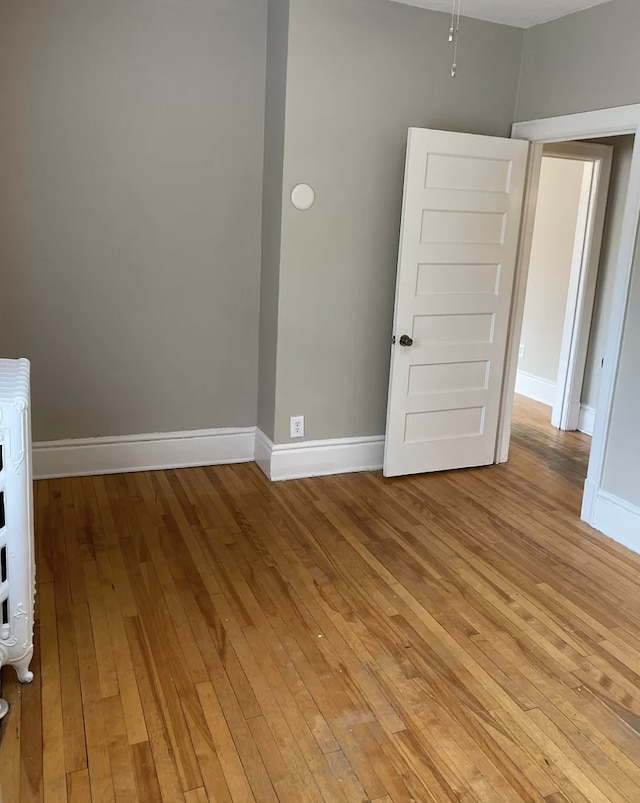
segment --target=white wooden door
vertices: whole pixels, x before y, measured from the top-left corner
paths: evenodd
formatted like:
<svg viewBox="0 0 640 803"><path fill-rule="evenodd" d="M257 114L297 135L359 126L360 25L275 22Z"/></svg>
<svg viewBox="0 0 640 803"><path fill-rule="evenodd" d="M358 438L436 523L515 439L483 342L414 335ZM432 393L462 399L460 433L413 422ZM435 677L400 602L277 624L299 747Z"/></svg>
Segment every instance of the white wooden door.
<svg viewBox="0 0 640 803"><path fill-rule="evenodd" d="M384 475L392 476L484 465L494 463L507 338L529 144L524 141L421 129L409 129L397 283L384 466Z"/></svg>

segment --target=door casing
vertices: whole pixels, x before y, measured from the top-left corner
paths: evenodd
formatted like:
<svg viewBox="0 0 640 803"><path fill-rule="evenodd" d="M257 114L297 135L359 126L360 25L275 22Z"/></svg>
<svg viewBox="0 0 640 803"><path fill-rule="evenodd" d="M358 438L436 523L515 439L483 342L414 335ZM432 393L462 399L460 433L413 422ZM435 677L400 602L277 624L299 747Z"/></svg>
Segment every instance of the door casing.
<svg viewBox="0 0 640 803"><path fill-rule="evenodd" d="M584 193L580 203L567 299L557 381L557 390L552 412L552 425L562 430L577 430L579 422L582 392L601 256L613 155L613 146L577 142L548 146L544 151L545 157L577 160L585 164L583 183Z"/></svg>
<svg viewBox="0 0 640 803"><path fill-rule="evenodd" d="M520 242L514 286L514 292L507 345L507 352L496 454L496 463L507 462L508 456L519 346L540 168L544 144L628 134L636 135L635 139L619 247L604 363L599 391L587 478L585 484L581 515L585 522L596 526L598 499L603 493L603 472L621 350L625 319L640 222L640 103L588 112L516 123L512 129L512 137L529 140L534 146L530 149L527 191L525 195Z"/></svg>

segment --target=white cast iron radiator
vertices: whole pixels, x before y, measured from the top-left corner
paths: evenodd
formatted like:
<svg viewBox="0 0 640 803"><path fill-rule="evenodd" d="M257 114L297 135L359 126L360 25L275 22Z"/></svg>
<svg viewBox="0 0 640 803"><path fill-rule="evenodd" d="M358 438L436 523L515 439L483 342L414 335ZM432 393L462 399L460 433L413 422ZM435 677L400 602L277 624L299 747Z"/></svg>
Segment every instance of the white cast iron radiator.
<svg viewBox="0 0 640 803"><path fill-rule="evenodd" d="M31 455L30 400L30 365L27 359L13 360L0 359L0 667L7 664L13 665L21 682L30 682L33 676L28 667L33 653L33 638L35 575ZM0 719L7 713L8 707L5 701L0 700Z"/></svg>

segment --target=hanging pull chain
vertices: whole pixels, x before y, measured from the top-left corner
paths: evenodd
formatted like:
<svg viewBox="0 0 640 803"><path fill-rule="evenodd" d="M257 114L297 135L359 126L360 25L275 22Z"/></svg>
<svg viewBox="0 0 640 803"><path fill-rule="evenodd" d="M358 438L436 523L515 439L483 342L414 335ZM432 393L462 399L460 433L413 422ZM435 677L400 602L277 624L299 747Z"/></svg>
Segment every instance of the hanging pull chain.
<svg viewBox="0 0 640 803"><path fill-rule="evenodd" d="M451 24L449 32L449 42L454 45L453 61L451 69L451 77L455 78L457 74L457 59L459 38L461 11L461 6L462 0L452 0L452 13Z"/></svg>

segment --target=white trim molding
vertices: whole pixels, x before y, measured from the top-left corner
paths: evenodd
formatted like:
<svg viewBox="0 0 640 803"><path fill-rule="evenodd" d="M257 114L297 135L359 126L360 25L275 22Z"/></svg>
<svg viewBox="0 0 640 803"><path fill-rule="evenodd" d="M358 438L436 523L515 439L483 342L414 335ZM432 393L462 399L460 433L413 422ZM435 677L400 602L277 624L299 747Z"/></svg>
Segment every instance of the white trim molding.
<svg viewBox="0 0 640 803"><path fill-rule="evenodd" d="M106 474L250 462L254 460L255 448L255 427L215 429L73 440L34 443L33 448L34 478L39 479Z"/></svg>
<svg viewBox="0 0 640 803"><path fill-rule="evenodd" d="M512 128L512 136L534 142L563 142L576 139L602 137L633 133L637 130L640 117L640 103L549 118L545 118L515 123Z"/></svg>
<svg viewBox="0 0 640 803"><path fill-rule="evenodd" d="M336 439L285 444L275 444L259 430L251 428L232 428L41 442L33 444L34 479L98 475L251 462L255 460L266 476L275 481L382 469L385 436Z"/></svg>
<svg viewBox="0 0 640 803"><path fill-rule="evenodd" d="M543 144L532 143L529 150L529 159L525 192L523 202L520 239L515 269L513 292L506 349L506 357L502 397L500 408L495 463L507 463L509 454L516 376L518 368L520 337L523 323L525 298L529 268L529 257L532 246L543 153Z"/></svg>
<svg viewBox="0 0 640 803"><path fill-rule="evenodd" d="M256 429L255 438L255 443L254 456L255 461L266 476L270 479L271 469L271 458L274 447L273 443L260 429Z"/></svg>
<svg viewBox="0 0 640 803"><path fill-rule="evenodd" d="M594 512L592 526L599 531L637 553L640 553L640 508L633 505L618 497L603 490L598 490L592 507Z"/></svg>
<svg viewBox="0 0 640 803"><path fill-rule="evenodd" d="M333 439L283 444L275 444L259 430L256 433L256 462L271 481L278 481L339 474L378 470L382 469L384 449L384 436Z"/></svg>
<svg viewBox="0 0 640 803"><path fill-rule="evenodd" d="M518 370L516 378L515 392L551 407L554 405L557 393L557 387L556 383L544 378L529 373L524 371Z"/></svg>
<svg viewBox="0 0 640 803"><path fill-rule="evenodd" d="M544 152L545 157L575 160L582 164L583 172L570 272L557 377L557 393L552 415L552 426L562 430L575 430L578 425L582 389L584 381L596 295L597 280L600 266L609 194L612 163L614 150L612 146L582 142L548 144Z"/></svg>
<svg viewBox="0 0 640 803"><path fill-rule="evenodd" d="M590 436L593 436L596 412L595 408L582 404L580 408L578 427L579 431Z"/></svg>

